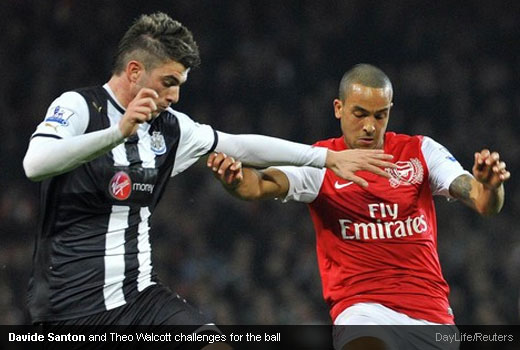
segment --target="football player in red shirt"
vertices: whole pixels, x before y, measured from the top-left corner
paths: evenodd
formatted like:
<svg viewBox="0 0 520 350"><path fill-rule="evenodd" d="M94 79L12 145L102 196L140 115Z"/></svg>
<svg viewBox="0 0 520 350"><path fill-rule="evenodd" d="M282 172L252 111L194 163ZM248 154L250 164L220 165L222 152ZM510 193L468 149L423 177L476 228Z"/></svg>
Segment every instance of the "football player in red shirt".
<svg viewBox="0 0 520 350"><path fill-rule="evenodd" d="M454 317L448 301L449 288L442 274L437 251L437 230L433 194L457 199L483 215L497 214L501 209L504 201L504 182L511 177L498 153L484 149L474 154L473 175L465 170L446 148L427 136L410 136L386 131L392 104L393 91L391 82L384 72L371 65L361 63L344 74L339 87L339 97L334 100L334 112L341 125L342 137L320 141L315 144L336 151L348 149L383 149L385 153L393 155L397 169L385 169L390 175L390 179L360 170L350 182L343 181L330 170L305 167L272 167L262 171L242 167L240 162L221 153L214 153L208 159L208 164L231 193L245 200L277 198L308 203L317 237L317 254L324 297L330 308L330 315L335 325L454 325ZM335 327L334 342L336 349L428 348L438 346L444 348L442 342L437 343L431 333L420 327L414 327L414 335L407 338L393 337L391 329L363 327ZM447 332L456 332L456 328L447 326Z"/></svg>

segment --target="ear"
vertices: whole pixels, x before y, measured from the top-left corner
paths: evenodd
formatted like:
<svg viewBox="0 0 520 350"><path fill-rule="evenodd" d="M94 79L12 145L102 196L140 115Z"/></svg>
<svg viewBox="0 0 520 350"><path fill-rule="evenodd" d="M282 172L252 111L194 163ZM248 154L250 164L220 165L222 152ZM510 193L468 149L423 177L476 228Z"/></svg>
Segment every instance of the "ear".
<svg viewBox="0 0 520 350"><path fill-rule="evenodd" d="M342 114L341 114L344 107L342 101L338 99L334 99L333 103L334 109L335 118L337 119L341 119Z"/></svg>
<svg viewBox="0 0 520 350"><path fill-rule="evenodd" d="M141 62L134 60L130 60L127 64L125 72L128 80L132 83L136 83L144 70L144 66Z"/></svg>

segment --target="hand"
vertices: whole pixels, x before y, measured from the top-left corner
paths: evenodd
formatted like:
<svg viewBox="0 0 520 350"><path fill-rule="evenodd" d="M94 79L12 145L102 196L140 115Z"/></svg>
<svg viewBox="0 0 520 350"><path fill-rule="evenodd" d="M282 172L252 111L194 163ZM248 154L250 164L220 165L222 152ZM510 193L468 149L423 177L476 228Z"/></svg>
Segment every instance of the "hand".
<svg viewBox="0 0 520 350"><path fill-rule="evenodd" d="M159 97L156 91L148 88L142 88L135 97L129 104L124 114L119 123L120 130L125 138L135 134L139 125L152 119L152 115L157 109L157 107L154 99Z"/></svg>
<svg viewBox="0 0 520 350"><path fill-rule="evenodd" d="M329 150L327 151L326 167L330 169L338 176L346 180L351 181L363 187L368 187L367 181L353 174L357 171L362 170L368 171L386 178L390 178L390 174L383 170L382 168L397 168L395 164L389 162L389 160L393 159L393 156L389 154L385 154L383 150L350 149L338 152Z"/></svg>
<svg viewBox="0 0 520 350"><path fill-rule="evenodd" d="M226 154L213 152L208 158L207 162L207 166L212 169L216 178L220 180L226 187L231 188L236 188L240 184L243 179L242 163L240 161L236 161L233 157L228 157Z"/></svg>
<svg viewBox="0 0 520 350"><path fill-rule="evenodd" d="M496 152L491 152L487 149L483 149L483 150L474 154L474 159L473 174L476 180L483 184L483 186L489 189L495 189L501 186L504 182L510 178L510 172L506 170L506 163L500 160L500 155Z"/></svg>

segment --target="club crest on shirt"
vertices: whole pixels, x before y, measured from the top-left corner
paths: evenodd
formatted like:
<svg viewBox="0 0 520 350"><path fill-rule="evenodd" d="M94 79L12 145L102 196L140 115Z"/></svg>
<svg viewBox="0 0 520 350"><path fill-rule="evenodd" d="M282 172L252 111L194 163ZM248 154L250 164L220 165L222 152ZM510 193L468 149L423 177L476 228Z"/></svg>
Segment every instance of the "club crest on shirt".
<svg viewBox="0 0 520 350"><path fill-rule="evenodd" d="M122 201L128 199L131 193L132 189L132 183L130 177L127 173L123 171L119 171L114 175L110 181L108 190L112 197L116 199Z"/></svg>
<svg viewBox="0 0 520 350"><path fill-rule="evenodd" d="M164 136L158 131L153 131L152 135L151 136L151 142L150 146L152 151L157 155L161 155L165 153L166 153L166 146Z"/></svg>
<svg viewBox="0 0 520 350"><path fill-rule="evenodd" d="M46 118L45 117L45 122L52 122L57 123L63 126L65 126L69 125L68 119L75 113L62 107L58 106L54 108L53 115L52 115Z"/></svg>
<svg viewBox="0 0 520 350"><path fill-rule="evenodd" d="M405 185L407 186L422 183L424 174L423 166L418 158L412 158L408 161L400 161L396 162L397 168L393 169L386 168L385 171L390 174L391 178L389 180L391 187L396 188L401 185Z"/></svg>

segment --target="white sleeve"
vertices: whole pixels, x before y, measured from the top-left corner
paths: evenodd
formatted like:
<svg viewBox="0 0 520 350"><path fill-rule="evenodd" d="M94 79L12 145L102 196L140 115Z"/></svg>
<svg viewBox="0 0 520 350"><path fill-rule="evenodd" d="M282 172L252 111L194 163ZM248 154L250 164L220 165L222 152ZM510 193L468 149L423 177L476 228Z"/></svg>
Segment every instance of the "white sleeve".
<svg viewBox="0 0 520 350"><path fill-rule="evenodd" d="M218 141L215 150L226 154L240 160L244 164L257 167L267 167L273 165L283 165L310 166L320 168L324 167L327 154L327 148L306 145L268 136L258 135L233 135L217 131L218 137Z"/></svg>
<svg viewBox="0 0 520 350"><path fill-rule="evenodd" d="M422 143L421 149L427 165L428 166L430 187L433 195L441 195L451 199L452 197L449 193L449 187L453 180L459 176L465 174L471 175L468 171L464 170L460 164L446 148L432 139L425 136Z"/></svg>
<svg viewBox="0 0 520 350"><path fill-rule="evenodd" d="M196 123L190 117L183 113L169 109L176 116L179 123L180 133L180 138L176 154L174 167L172 171L171 176L178 174L185 170L194 163L202 156L212 151L215 147L217 138L216 133L212 127L208 125Z"/></svg>
<svg viewBox="0 0 520 350"><path fill-rule="evenodd" d="M37 128L33 134L23 161L24 169L27 177L36 182L71 170L107 152L118 144L125 141L117 124L105 129L90 133L84 134L88 125L89 117L88 106L82 96L74 92L67 92L54 101L51 105L44 120Z"/></svg>
<svg viewBox="0 0 520 350"><path fill-rule="evenodd" d="M57 138L66 138L72 136L83 134L87 128L89 121L89 111L86 100L78 93L70 91L64 93L59 97L53 101L48 109L44 119L38 126L32 137L39 136L43 136Z"/></svg>
<svg viewBox="0 0 520 350"><path fill-rule="evenodd" d="M318 195L323 182L326 171L326 168L320 169L309 167L281 166L273 167L283 172L287 176L289 183L289 189L286 197L282 199L283 202L294 201L306 203L310 203L315 200Z"/></svg>

